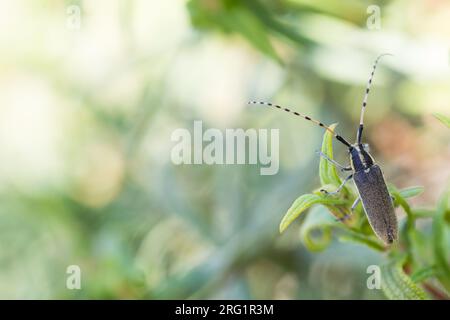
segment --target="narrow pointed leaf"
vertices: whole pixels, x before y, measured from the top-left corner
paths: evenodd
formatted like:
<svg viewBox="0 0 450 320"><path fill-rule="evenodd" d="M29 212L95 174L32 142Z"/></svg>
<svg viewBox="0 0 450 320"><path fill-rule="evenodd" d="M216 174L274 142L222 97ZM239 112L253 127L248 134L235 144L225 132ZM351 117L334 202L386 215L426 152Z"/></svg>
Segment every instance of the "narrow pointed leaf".
<svg viewBox="0 0 450 320"><path fill-rule="evenodd" d="M300 214L312 206L316 204L330 204L328 205L337 204L342 204L343 202L342 200L331 198L333 197L325 197L313 194L305 194L296 199L283 218L281 222L279 227L280 233L284 231Z"/></svg>
<svg viewBox="0 0 450 320"><path fill-rule="evenodd" d="M388 298L392 300L422 300L426 299L425 292L417 285L413 281L403 270L401 261L397 261L386 265L382 267L382 274L381 272L382 281L381 282L383 291Z"/></svg>
<svg viewBox="0 0 450 320"><path fill-rule="evenodd" d="M361 233L356 232L349 229L344 229L344 234L339 237L339 240L343 242L353 242L366 245L370 248L381 252L385 251L385 246L379 240L374 237L368 236Z"/></svg>
<svg viewBox="0 0 450 320"><path fill-rule="evenodd" d="M418 270L411 275L411 279L416 283L419 283L433 276L435 276L436 272L436 270L434 266L429 266Z"/></svg>
<svg viewBox="0 0 450 320"><path fill-rule="evenodd" d="M320 180L322 185L327 185L329 184L337 186L341 185L341 180L334 165L327 160L322 157L320 157L319 172ZM326 155L331 159L333 159L333 146L332 148L333 135L328 131L326 131L323 137L321 152ZM330 128L334 129L338 124L331 124Z"/></svg>
<svg viewBox="0 0 450 320"><path fill-rule="evenodd" d="M439 280L449 293L450 291L450 266L448 250L446 248L450 240L448 238L446 231L447 225L445 221L445 215L448 208L448 202L450 194L450 190L447 190L441 198L439 203L438 208L433 220L433 239L434 263L435 263L437 276Z"/></svg>
<svg viewBox="0 0 450 320"><path fill-rule="evenodd" d="M441 121L441 122L449 128L450 128L450 119L449 117L439 113L433 113L434 117Z"/></svg>
<svg viewBox="0 0 450 320"><path fill-rule="evenodd" d="M415 187L411 187L400 190L399 193L403 198L410 198L416 196L420 194L424 191L424 187L420 186L413 186Z"/></svg>
<svg viewBox="0 0 450 320"><path fill-rule="evenodd" d="M319 206L312 209L308 214L305 220L302 224L300 228L300 237L304 245L311 251L320 251L324 249L328 246L331 241L332 237L332 229L337 227L340 222L337 222L333 216L329 214L327 210L323 207Z"/></svg>

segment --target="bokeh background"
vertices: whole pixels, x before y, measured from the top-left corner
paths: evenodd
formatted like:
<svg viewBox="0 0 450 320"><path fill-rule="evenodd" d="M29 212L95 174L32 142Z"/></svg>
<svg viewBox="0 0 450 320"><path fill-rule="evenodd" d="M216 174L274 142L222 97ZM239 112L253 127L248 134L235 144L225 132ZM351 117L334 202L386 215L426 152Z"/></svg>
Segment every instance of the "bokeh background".
<svg viewBox="0 0 450 320"><path fill-rule="evenodd" d="M366 139L389 181L400 188L416 185L425 186L425 192L413 200L414 206L433 206L449 180L449 131L431 115L436 112L448 115L450 96L450 4L447 0L343 1L319 0L205 0L61 1L1 0L0 11L0 298L127 299L193 298L276 299L371 299L384 297L380 290L366 289L367 265L383 263L384 257L360 245L335 241L323 252L309 252L298 239L298 220L281 236L278 232L279 221L296 197L318 186L318 158L314 151L320 148L323 131L299 119L267 108L250 108L245 103L251 99L270 100L293 108L329 123L339 122L338 131L350 139L355 135L364 90L375 56L388 51L395 56L384 58L377 69L366 115ZM192 130L194 120L203 120L205 128L280 128L280 172L273 176L260 176L257 165L174 165L170 160L171 134L177 127ZM78 265L82 271L82 290L66 289L67 266ZM374 28L370 5L380 6L380 28ZM345 163L346 150L336 143L336 157Z"/></svg>

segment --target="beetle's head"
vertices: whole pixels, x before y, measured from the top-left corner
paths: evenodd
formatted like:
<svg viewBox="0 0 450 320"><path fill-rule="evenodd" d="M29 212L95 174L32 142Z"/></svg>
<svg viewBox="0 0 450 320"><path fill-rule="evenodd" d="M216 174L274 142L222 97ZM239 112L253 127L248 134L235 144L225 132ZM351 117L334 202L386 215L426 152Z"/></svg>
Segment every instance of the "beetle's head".
<svg viewBox="0 0 450 320"><path fill-rule="evenodd" d="M374 159L370 156L369 151L369 145L367 144L355 144L348 148L350 160L351 165L354 171L357 171L368 168L374 164Z"/></svg>
<svg viewBox="0 0 450 320"><path fill-rule="evenodd" d="M348 151L351 155L352 151L357 150L361 150L360 145L356 144L353 144L348 150ZM362 148L366 153L370 153L370 147L368 143L363 143L365 144L361 144Z"/></svg>

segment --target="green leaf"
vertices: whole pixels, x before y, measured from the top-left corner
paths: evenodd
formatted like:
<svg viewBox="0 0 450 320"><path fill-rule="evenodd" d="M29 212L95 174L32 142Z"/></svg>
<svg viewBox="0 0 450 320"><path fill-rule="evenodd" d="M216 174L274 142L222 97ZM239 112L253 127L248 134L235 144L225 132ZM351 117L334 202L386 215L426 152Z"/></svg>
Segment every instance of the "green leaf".
<svg viewBox="0 0 450 320"><path fill-rule="evenodd" d="M353 242L366 245L370 248L381 252L385 251L385 247L384 244L374 237L368 236L364 234L360 233L357 232L350 229L343 229L345 233L339 237L339 240L343 242Z"/></svg>
<svg viewBox="0 0 450 320"><path fill-rule="evenodd" d="M270 41L267 30L257 17L256 19L254 14L246 10L242 9L238 9L230 11L229 16L232 20L233 25L232 27L243 36L256 48L265 54L281 63L281 60L274 49Z"/></svg>
<svg viewBox="0 0 450 320"><path fill-rule="evenodd" d="M450 190L447 190L441 198L439 202L438 209L433 219L432 229L433 231L433 248L435 264L437 273L437 277L444 287L450 292L450 265L448 260L448 251L446 250L446 246L449 242L446 236L446 230L445 216L448 206L448 199L450 195Z"/></svg>
<svg viewBox="0 0 450 320"><path fill-rule="evenodd" d="M325 1L303 0L289 0L288 2L294 6L298 6L301 10L306 11L310 11L317 12L324 16L331 17L338 17L344 21L355 23L360 23L365 18L362 14L367 10L363 2L358 1L354 0L349 0L340 2L332 1Z"/></svg>
<svg viewBox="0 0 450 320"><path fill-rule="evenodd" d="M324 207L316 207L308 214L305 220L302 224L300 228L300 237L304 245L311 251L320 251L326 248L331 241L332 237L332 228L337 227L339 223L328 212Z"/></svg>
<svg viewBox="0 0 450 320"><path fill-rule="evenodd" d="M337 186L341 185L341 180L337 172L336 167L327 160L322 157L320 157L319 172L320 180L322 185L327 185L329 184ZM332 142L334 137L332 133L327 130L324 135L322 145L321 152L326 155L331 159L333 159L333 151ZM338 125L333 123L329 128L333 129Z"/></svg>
<svg viewBox="0 0 450 320"><path fill-rule="evenodd" d="M413 213L416 218L428 218L434 216L435 212L434 210L421 208L419 209L415 209L414 208Z"/></svg>
<svg viewBox="0 0 450 320"><path fill-rule="evenodd" d="M437 118L439 120L445 125L449 128L450 128L450 119L449 117L439 113L434 113L433 116Z"/></svg>
<svg viewBox="0 0 450 320"><path fill-rule="evenodd" d="M410 277L404 272L402 266L404 261L397 261L388 264L382 267L382 280L381 282L383 291L388 298L392 300L422 300L426 299L425 293L420 287L416 285Z"/></svg>
<svg viewBox="0 0 450 320"><path fill-rule="evenodd" d="M430 277L435 276L435 267L433 266L429 266L418 270L411 275L411 279L416 283L419 283Z"/></svg>
<svg viewBox="0 0 450 320"><path fill-rule="evenodd" d="M415 187L411 187L400 190L399 193L403 198L410 198L416 196L420 194L424 191L424 187L420 186L413 186Z"/></svg>
<svg viewBox="0 0 450 320"><path fill-rule="evenodd" d="M338 202L334 201L324 204L333 216L338 220L351 216L352 213L349 208L349 204L347 200L343 200ZM336 186L329 184L327 185L322 185L322 187L315 190L314 193L319 196L324 197L328 199L332 199L336 200L341 198L334 196L328 196L324 195L320 190L325 190L331 192L336 190ZM350 221L350 219L345 219L343 224L348 224Z"/></svg>
<svg viewBox="0 0 450 320"><path fill-rule="evenodd" d="M283 218L280 224L279 229L281 234L302 212L303 212L315 204L326 204L330 205L335 204L341 204L344 202L341 200L329 197L325 197L313 194L305 194L296 199L289 209Z"/></svg>
<svg viewBox="0 0 450 320"><path fill-rule="evenodd" d="M335 204L331 205L325 204L325 206L336 219L342 221L344 225L348 225L351 224L351 219L352 213L347 202L344 204Z"/></svg>
<svg viewBox="0 0 450 320"><path fill-rule="evenodd" d="M405 212L407 216L406 218L406 222L404 226L401 230L401 234L400 237L405 239L405 245L407 249L407 257L408 261L412 263L416 263L415 258L413 254L413 245L414 237L416 232L415 223L415 218L416 218L413 214L410 206L403 196L402 196L401 192L397 190L394 186L390 185L388 186L389 192L395 197L394 206L396 207L400 205Z"/></svg>
<svg viewBox="0 0 450 320"><path fill-rule="evenodd" d="M190 0L188 3L188 9L192 23L195 27L203 29L218 29L226 33L237 33L244 37L250 44L263 53L281 63L281 59L277 54L270 40L268 29L260 17L243 2L236 1L226 2L216 1L213 6L207 1Z"/></svg>
<svg viewBox="0 0 450 320"><path fill-rule="evenodd" d="M392 185L388 185L388 189L390 194L393 196L394 196L394 204L396 207L400 205L406 213L407 213L408 217L412 216L411 209L409 205L403 196L403 194L399 191ZM406 189L405 189L403 190L408 190ZM405 193L408 194L408 192Z"/></svg>

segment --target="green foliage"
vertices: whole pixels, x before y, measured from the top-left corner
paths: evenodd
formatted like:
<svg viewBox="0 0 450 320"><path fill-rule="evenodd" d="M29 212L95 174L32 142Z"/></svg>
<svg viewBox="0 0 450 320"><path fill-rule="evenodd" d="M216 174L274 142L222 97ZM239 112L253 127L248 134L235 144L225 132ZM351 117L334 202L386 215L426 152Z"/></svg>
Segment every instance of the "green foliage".
<svg viewBox="0 0 450 320"><path fill-rule="evenodd" d="M420 186L415 186L417 187L411 187L403 189L399 192L401 198L410 198L421 194L424 190L424 188Z"/></svg>
<svg viewBox="0 0 450 320"><path fill-rule="evenodd" d="M418 270L411 275L411 279L416 283L417 283L421 282L430 277L435 276L436 272L435 269L437 269L433 266L429 266Z"/></svg>
<svg viewBox="0 0 450 320"><path fill-rule="evenodd" d="M319 175L321 184L324 185L332 184L337 187L341 184L341 180L337 172L336 167L326 160L321 158L319 166ZM333 156L332 142L333 136L327 131L328 134L325 134L324 137L321 150L322 153L328 155L332 160ZM334 130L337 124L333 124L329 127Z"/></svg>
<svg viewBox="0 0 450 320"><path fill-rule="evenodd" d="M438 208L435 214L433 221L433 245L434 259L436 266L437 272L437 276L440 281L445 288L450 292L450 267L448 259L449 254L448 249L450 240L448 238L446 231L449 227L445 220L445 217L448 212L449 208L449 202L448 200L450 193L447 191L442 197L439 203Z"/></svg>
<svg viewBox="0 0 450 320"><path fill-rule="evenodd" d="M337 5L334 1L314 1L294 0L282 2L274 1L252 0L241 1L237 0L189 0L188 6L191 22L196 28L203 30L214 31L241 36L256 49L265 55L281 63L282 62L272 43L285 42L289 45L293 45L297 48L305 48L317 46L323 40L312 39L308 31L296 28L294 23L289 20L296 22L303 20L306 15L314 16L320 14L347 20L357 25L366 24L366 6L354 0Z"/></svg>
<svg viewBox="0 0 450 320"><path fill-rule="evenodd" d="M449 128L450 128L450 119L449 117L439 113L434 113L433 115L445 125Z"/></svg>
<svg viewBox="0 0 450 320"><path fill-rule="evenodd" d="M327 247L332 239L332 229L335 224L334 220L326 211L319 207L316 207L312 210L313 214L308 214L302 225L300 232L300 236L304 244L309 250L314 251L320 251Z"/></svg>
<svg viewBox="0 0 450 320"><path fill-rule="evenodd" d="M403 263L401 260L392 262L382 267L382 280L381 284L382 289L385 294L389 299L402 300L422 300L426 299L425 292L417 285L413 281L403 270Z"/></svg>
<svg viewBox="0 0 450 320"><path fill-rule="evenodd" d="M205 1L189 1L188 6L192 22L196 27L204 29L207 28L216 28L227 33L237 33L241 35L258 50L274 59L280 61L270 40L263 22L251 10L248 5L241 1L231 1L218 1L213 4Z"/></svg>
<svg viewBox="0 0 450 320"><path fill-rule="evenodd" d="M280 232L283 232L289 225L293 221L304 211L315 204L321 204L327 207L330 211L337 219L341 219L350 215L352 213L347 209L350 202L348 198L348 191L346 187L342 191L342 197L338 198L325 195L321 192L317 191L313 194L302 195L292 205L282 220L280 227ZM338 175L335 167L326 160L321 158L319 166L319 174L322 185L321 189L331 191L337 188L341 184L341 180ZM326 131L323 140L321 152L333 159L332 142L333 136L330 132ZM336 125L332 125L331 128L335 128Z"/></svg>
<svg viewBox="0 0 450 320"><path fill-rule="evenodd" d="M344 203L342 200L323 197L315 194L305 194L296 199L282 220L279 228L282 233L290 224L293 221L303 212L312 206L316 204L331 205Z"/></svg>
<svg viewBox="0 0 450 320"><path fill-rule="evenodd" d="M356 192L349 187L344 188L338 196L330 196L317 191L312 194L306 194L299 197L284 216L280 225L280 232L284 231L299 215L315 205L322 206L315 208L307 215L300 227L300 237L304 245L311 251L317 251L324 250L332 240L333 230L337 232L339 241L347 241L362 244L376 251L388 253L386 264L382 268L382 290L389 299L427 299L427 295L420 286L431 278L435 278L448 292L450 288L450 269L448 259L450 250L448 238L448 232L449 192L444 193L437 208L433 210L412 209L406 199L419 195L424 191L424 187L416 186L400 190L389 184L388 189L394 198L394 206L402 208L406 215L405 221L400 221L401 227L400 238L397 244L386 246L375 236L368 223L362 208L358 206L352 215L350 207L356 197ZM323 190L332 191L340 185L341 181L335 167L328 161L321 158L319 168L319 175ZM423 237L415 226L416 219L433 218L433 239ZM333 135L327 131L324 135L321 151L333 160L332 140ZM433 259L431 266L426 251L422 248L433 248ZM341 217L351 216L340 223ZM442 296L446 297L449 293L441 292ZM403 270L407 270L411 277Z"/></svg>

